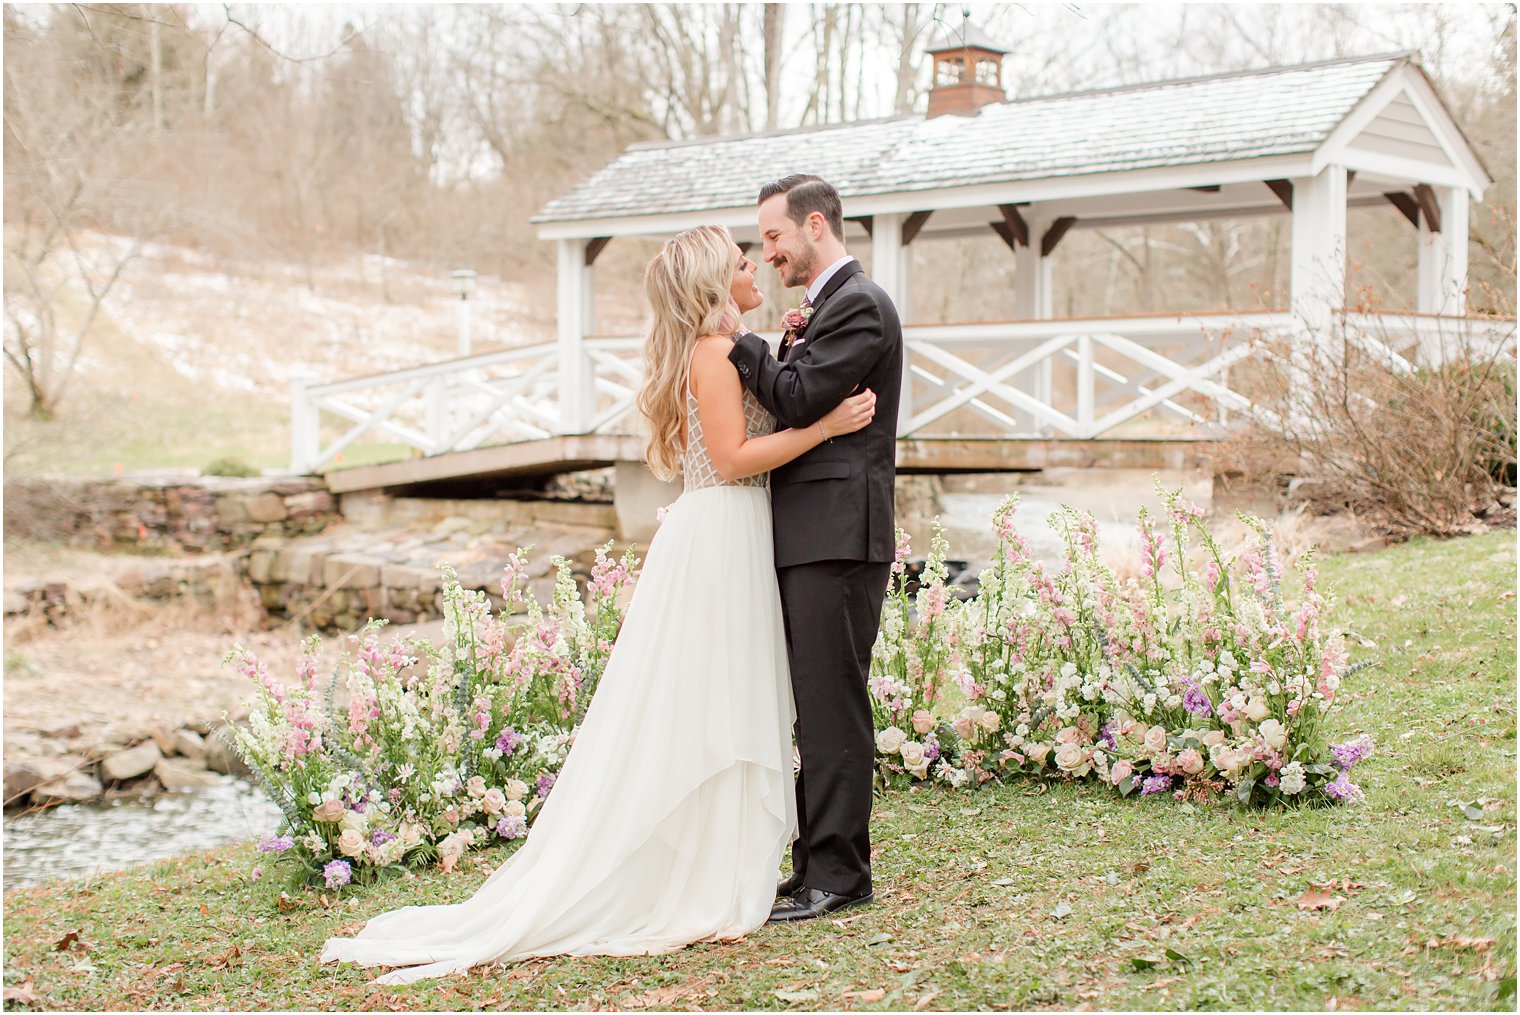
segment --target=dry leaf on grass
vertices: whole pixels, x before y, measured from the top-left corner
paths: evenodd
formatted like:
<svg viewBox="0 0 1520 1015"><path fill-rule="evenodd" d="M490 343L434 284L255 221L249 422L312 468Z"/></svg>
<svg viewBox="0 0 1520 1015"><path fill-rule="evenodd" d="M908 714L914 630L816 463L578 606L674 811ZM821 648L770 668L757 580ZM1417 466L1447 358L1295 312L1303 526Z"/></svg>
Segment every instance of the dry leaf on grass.
<svg viewBox="0 0 1520 1015"><path fill-rule="evenodd" d="M87 951L92 950L94 946L83 940L78 931L69 931L53 945L56 951L67 951L74 949L81 951Z"/></svg>
<svg viewBox="0 0 1520 1015"><path fill-rule="evenodd" d="M886 995L886 990L878 988L844 992L843 997L847 1000L858 1000L864 1003L875 1003L881 1001Z"/></svg>
<svg viewBox="0 0 1520 1015"><path fill-rule="evenodd" d="M1344 900L1342 897L1319 891L1307 891L1298 898L1297 905L1299 909L1308 910L1326 910L1335 911Z"/></svg>
<svg viewBox="0 0 1520 1015"><path fill-rule="evenodd" d="M19 984L5 987L3 991L3 1000L5 1004L15 1004L29 1006L36 1003L36 985L33 977L28 977Z"/></svg>

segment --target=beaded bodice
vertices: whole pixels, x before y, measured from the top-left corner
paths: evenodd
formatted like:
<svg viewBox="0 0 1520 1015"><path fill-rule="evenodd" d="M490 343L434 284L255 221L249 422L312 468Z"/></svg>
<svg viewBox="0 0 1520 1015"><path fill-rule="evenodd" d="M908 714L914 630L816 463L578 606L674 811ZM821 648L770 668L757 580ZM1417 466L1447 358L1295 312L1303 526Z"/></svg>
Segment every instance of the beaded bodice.
<svg viewBox="0 0 1520 1015"><path fill-rule="evenodd" d="M768 473L731 481L724 480L712 462L704 438L699 417L697 399L687 390L687 445L683 460L683 478L685 491L721 486L750 487L765 487L768 483ZM751 439L774 432L775 420L759 403L749 390L743 392L743 403L747 438Z"/></svg>

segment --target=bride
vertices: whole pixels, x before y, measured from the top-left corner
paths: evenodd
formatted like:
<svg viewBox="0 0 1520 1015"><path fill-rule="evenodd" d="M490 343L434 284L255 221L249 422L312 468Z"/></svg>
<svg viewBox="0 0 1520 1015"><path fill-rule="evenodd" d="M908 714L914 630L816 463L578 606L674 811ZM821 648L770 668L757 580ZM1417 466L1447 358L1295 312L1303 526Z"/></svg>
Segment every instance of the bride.
<svg viewBox="0 0 1520 1015"><path fill-rule="evenodd" d="M397 967L378 982L403 983L465 970L475 965L551 955L629 955L671 952L692 942L735 939L765 924L774 898L779 862L795 831L791 734L794 715L776 573L766 473L834 436L857 431L873 418L876 398L869 390L845 400L815 427L772 433L774 422L743 387L727 356L740 313L761 305L755 269L721 226L686 230L666 243L645 269L645 282L652 315L644 349L646 380L636 404L649 423L648 464L663 479L682 473L685 487L656 534L614 650L560 776L525 842L467 901L456 905L407 907L372 918L357 937L330 939L321 961Z"/></svg>

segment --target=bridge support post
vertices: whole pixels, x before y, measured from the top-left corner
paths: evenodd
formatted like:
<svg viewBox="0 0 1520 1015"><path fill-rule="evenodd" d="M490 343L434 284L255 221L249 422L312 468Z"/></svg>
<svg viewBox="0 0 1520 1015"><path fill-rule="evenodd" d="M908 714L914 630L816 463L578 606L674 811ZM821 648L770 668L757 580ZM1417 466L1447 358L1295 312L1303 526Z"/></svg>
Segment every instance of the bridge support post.
<svg viewBox="0 0 1520 1015"><path fill-rule="evenodd" d="M909 250L903 242L904 215L898 213L874 215L871 237L871 274L874 281L887 291L898 311L900 321L907 323L911 318L911 266ZM913 414L912 381L909 352L905 344L902 368L902 381L898 420L898 434L904 433Z"/></svg>
<svg viewBox="0 0 1520 1015"><path fill-rule="evenodd" d="M641 461L617 461L614 468L614 508L618 524L619 539L647 547L658 527L658 514L660 509L674 502L682 494L683 484L680 478L666 483L658 480Z"/></svg>
<svg viewBox="0 0 1520 1015"><path fill-rule="evenodd" d="M1417 311L1428 314L1461 315L1465 313L1468 264L1469 195L1464 187L1432 187L1440 221L1433 222L1427 213L1421 210L1418 234Z"/></svg>
<svg viewBox="0 0 1520 1015"><path fill-rule="evenodd" d="M1015 316L1023 320L1047 320L1052 316L1053 304L1051 291L1053 279L1050 259L1043 254L1041 239L1048 225L1047 217L1038 206L1027 206L1021 210L1027 226L1029 242L1017 245L1014 278ZM1051 405L1053 358L1046 357L1014 379L1014 386L1046 405ZM1050 430L1049 424L1034 417L1031 424L1033 430L1048 434Z"/></svg>
<svg viewBox="0 0 1520 1015"><path fill-rule="evenodd" d="M594 291L594 269L586 263L587 240L582 239L560 239L558 243L558 297L557 312L559 360L560 433L579 434L588 432L595 409L594 385L590 361L585 351L585 337L593 325Z"/></svg>
<svg viewBox="0 0 1520 1015"><path fill-rule="evenodd" d="M303 377L292 381L291 398L291 471L295 473L306 473L315 468L320 451L320 437L318 412L308 393L309 381Z"/></svg>

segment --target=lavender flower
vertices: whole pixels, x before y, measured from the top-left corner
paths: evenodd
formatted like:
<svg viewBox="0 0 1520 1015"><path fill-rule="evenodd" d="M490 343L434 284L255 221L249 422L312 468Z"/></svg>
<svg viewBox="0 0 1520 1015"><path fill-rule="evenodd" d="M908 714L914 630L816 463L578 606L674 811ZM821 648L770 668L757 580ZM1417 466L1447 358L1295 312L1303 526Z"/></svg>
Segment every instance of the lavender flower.
<svg viewBox="0 0 1520 1015"><path fill-rule="evenodd" d="M371 838L373 845L380 846L395 840L397 836L382 829L375 829Z"/></svg>
<svg viewBox="0 0 1520 1015"><path fill-rule="evenodd" d="M1144 796L1167 791L1171 787L1172 781L1169 775L1154 775L1146 777L1143 781L1140 795Z"/></svg>
<svg viewBox="0 0 1520 1015"><path fill-rule="evenodd" d="M1363 791L1355 784L1350 781L1347 773L1343 772L1333 781L1325 784L1324 789L1325 794L1333 799L1346 803L1359 803L1365 798Z"/></svg>
<svg viewBox="0 0 1520 1015"><path fill-rule="evenodd" d="M1335 766L1345 772L1372 754L1374 750L1374 741L1368 736L1363 734L1343 744L1331 746Z"/></svg>
<svg viewBox="0 0 1520 1015"><path fill-rule="evenodd" d="M537 795L541 798L546 798L556 783L557 777L554 773L546 773L539 776L536 781L536 789Z"/></svg>
<svg viewBox="0 0 1520 1015"><path fill-rule="evenodd" d="M1183 701L1184 708L1191 714L1202 717L1206 717L1213 714L1212 704L1206 692L1195 683L1184 692Z"/></svg>
<svg viewBox="0 0 1520 1015"><path fill-rule="evenodd" d="M275 836L267 835L260 838L257 844L258 851L264 853L282 853L294 847L294 836Z"/></svg>
<svg viewBox="0 0 1520 1015"><path fill-rule="evenodd" d="M511 727L504 727L495 743L496 749L500 751L503 757L509 757L524 738Z"/></svg>
<svg viewBox="0 0 1520 1015"><path fill-rule="evenodd" d="M336 888L349 884L352 879L352 869L349 863L343 860L334 860L323 866L323 875L327 888Z"/></svg>
<svg viewBox="0 0 1520 1015"><path fill-rule="evenodd" d="M1117 744L1115 732L1115 725L1111 722L1104 725L1098 737L1098 743L1108 750L1113 751L1117 749Z"/></svg>
<svg viewBox="0 0 1520 1015"><path fill-rule="evenodd" d="M502 817L495 827L496 832L502 839L519 839L527 835L527 824L525 818L520 815L509 815Z"/></svg>

